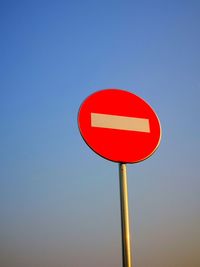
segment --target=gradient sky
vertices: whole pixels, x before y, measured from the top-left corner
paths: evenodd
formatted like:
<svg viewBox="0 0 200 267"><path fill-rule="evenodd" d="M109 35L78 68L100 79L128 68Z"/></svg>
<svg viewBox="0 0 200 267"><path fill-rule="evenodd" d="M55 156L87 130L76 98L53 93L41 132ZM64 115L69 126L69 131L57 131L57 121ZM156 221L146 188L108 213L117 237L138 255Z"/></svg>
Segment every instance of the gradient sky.
<svg viewBox="0 0 200 267"><path fill-rule="evenodd" d="M128 166L128 172L133 258L136 267L200 267L200 168L199 159L200 141L199 109L200 89L200 15L200 2L196 0L126 1L113 0L89 1L8 1L0 0L0 121L0 266L5 267L95 267L121 267L121 245L118 170L118 165L101 158L88 148L80 136L77 125L77 112L82 101L94 91L109 88L118 88L125 89L142 97L152 106L159 116L162 125L163 135L160 147L153 156L144 162Z"/></svg>

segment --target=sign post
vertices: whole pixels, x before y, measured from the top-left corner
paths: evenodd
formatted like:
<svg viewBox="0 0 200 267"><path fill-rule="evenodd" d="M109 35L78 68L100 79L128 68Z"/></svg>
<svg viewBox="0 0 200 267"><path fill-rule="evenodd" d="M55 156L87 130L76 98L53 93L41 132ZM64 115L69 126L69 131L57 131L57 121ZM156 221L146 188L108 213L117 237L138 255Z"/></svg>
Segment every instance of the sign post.
<svg viewBox="0 0 200 267"><path fill-rule="evenodd" d="M130 233L129 216L128 194L127 174L126 169L126 164L122 163L119 163L119 176L120 194L121 214L121 223L122 243L122 257L123 267L132 267L132 263L131 246L131 237Z"/></svg>
<svg viewBox="0 0 200 267"><path fill-rule="evenodd" d="M136 163L144 160L151 156L159 146L161 138L161 128L159 120L153 109L141 98L132 93L123 90L115 89L106 89L94 93L87 98L82 104L79 110L78 119L79 130L86 144L96 153L106 159L115 162L119 163L119 176L120 196L121 218L122 246L122 255L123 267L132 267L131 244L128 199L128 190L126 168L126 163Z"/></svg>

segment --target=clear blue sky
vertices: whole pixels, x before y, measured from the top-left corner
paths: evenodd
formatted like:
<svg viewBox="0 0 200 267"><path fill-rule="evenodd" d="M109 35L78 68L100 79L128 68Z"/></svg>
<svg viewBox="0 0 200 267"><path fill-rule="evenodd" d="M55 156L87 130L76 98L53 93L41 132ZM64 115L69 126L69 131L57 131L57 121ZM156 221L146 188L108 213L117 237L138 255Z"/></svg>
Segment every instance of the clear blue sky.
<svg viewBox="0 0 200 267"><path fill-rule="evenodd" d="M121 267L121 250L118 173L118 165L105 160L94 154L84 143L78 131L77 122L77 112L82 101L94 91L107 88L120 88L133 92L145 99L154 109L160 118L163 130L163 136L160 147L154 155L144 162L128 166L129 189L133 254L136 267L200 267L199 249L200 243L199 227L200 223L200 168L199 159L200 141L199 109L200 89L200 2L195 0L187 1L117 1L5 1L1 0L0 8L0 147L0 265L4 267L63 267L101 266Z"/></svg>

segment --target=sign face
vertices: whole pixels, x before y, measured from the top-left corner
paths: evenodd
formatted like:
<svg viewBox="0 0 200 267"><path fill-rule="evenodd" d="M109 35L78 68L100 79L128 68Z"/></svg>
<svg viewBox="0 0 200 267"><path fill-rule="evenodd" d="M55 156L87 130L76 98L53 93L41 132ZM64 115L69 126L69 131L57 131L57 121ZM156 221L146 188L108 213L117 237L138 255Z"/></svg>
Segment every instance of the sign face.
<svg viewBox="0 0 200 267"><path fill-rule="evenodd" d="M132 93L123 90L115 89L106 89L94 93L87 98L82 104L79 110L78 119L78 123L80 132L87 145L95 152L106 159L116 162L123 163L135 163L144 160L153 154L159 145L161 137L161 128L159 120L156 114L153 110L144 100Z"/></svg>

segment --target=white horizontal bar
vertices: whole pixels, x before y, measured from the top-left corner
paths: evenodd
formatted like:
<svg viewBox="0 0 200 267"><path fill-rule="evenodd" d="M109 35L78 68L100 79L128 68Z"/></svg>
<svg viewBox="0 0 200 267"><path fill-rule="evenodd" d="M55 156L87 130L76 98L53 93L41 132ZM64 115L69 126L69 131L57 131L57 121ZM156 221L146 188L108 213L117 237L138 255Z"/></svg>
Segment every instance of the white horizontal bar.
<svg viewBox="0 0 200 267"><path fill-rule="evenodd" d="M122 116L105 114L93 113L91 113L91 125L92 127L96 127L105 128L122 130L133 131L143 132L150 133L149 119L143 118L139 118Z"/></svg>

